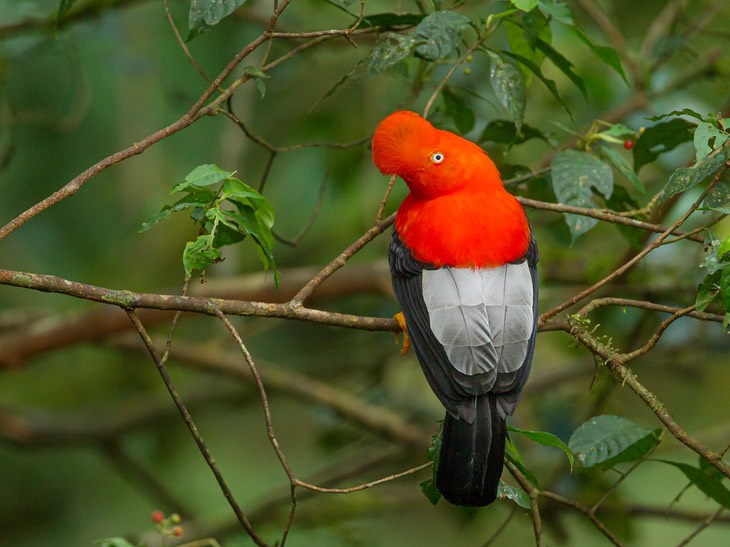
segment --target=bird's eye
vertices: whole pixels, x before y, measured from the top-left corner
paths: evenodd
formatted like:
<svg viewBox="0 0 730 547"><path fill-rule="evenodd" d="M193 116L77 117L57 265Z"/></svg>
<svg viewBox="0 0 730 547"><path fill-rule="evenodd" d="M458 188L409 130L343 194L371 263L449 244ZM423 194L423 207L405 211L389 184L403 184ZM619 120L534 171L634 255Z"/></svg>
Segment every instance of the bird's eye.
<svg viewBox="0 0 730 547"><path fill-rule="evenodd" d="M444 154L439 152L434 152L431 157L431 161L436 164L439 164L443 162L445 158Z"/></svg>

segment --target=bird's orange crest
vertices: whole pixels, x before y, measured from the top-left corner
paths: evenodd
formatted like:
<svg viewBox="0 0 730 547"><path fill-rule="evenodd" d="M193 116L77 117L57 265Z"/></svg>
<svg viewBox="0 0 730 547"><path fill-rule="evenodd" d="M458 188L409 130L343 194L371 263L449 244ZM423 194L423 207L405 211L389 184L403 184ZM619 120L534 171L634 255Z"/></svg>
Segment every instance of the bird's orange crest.
<svg viewBox="0 0 730 547"><path fill-rule="evenodd" d="M504 189L499 172L489 156L477 145L450 132L436 129L426 120L414 112L398 111L383 119L376 129L373 140L373 161L377 168L385 174L397 174L405 181L411 192L398 210L396 228L401 238L419 260L437 265L475 267L496 266L518 259L526 252L529 242L529 227L523 210L515 198Z"/></svg>

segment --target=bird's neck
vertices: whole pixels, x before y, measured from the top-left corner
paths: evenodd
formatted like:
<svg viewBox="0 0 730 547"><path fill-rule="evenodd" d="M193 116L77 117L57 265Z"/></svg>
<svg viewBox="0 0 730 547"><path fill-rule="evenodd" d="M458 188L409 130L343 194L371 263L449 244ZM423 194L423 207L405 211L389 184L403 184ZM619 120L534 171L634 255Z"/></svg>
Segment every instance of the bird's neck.
<svg viewBox="0 0 730 547"><path fill-rule="evenodd" d="M437 266L468 267L474 268L495 267L517 260L526 254L529 245L530 229L524 212L518 201L502 187L482 189L469 192L458 192L431 199L423 199L409 193L398 210L395 226L401 239L418 260Z"/></svg>

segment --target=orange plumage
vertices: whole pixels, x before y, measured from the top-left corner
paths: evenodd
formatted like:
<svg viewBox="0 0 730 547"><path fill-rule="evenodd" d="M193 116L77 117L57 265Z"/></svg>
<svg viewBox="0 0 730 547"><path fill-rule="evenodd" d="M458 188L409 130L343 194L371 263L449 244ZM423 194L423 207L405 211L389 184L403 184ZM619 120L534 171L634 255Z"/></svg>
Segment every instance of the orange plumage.
<svg viewBox="0 0 730 547"><path fill-rule="evenodd" d="M438 266L447 266L481 268L501 265L518 259L524 255L529 245L530 235L529 225L519 202L505 190L498 170L486 153L475 144L447 131L435 129L429 122L417 114L409 111L397 111L378 124L373 140L373 159L376 166L382 173L399 175L407 183L410 192L397 212L396 228L402 240L418 260Z"/></svg>

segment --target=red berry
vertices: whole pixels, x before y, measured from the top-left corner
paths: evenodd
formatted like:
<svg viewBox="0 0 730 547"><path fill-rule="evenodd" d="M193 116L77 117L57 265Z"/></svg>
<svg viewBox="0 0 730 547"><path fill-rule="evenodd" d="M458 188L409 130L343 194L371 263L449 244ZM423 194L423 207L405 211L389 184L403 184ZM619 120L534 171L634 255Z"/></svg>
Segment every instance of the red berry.
<svg viewBox="0 0 730 547"><path fill-rule="evenodd" d="M623 145L626 150L630 150L634 147L634 143L632 140L628 139L624 141Z"/></svg>
<svg viewBox="0 0 730 547"><path fill-rule="evenodd" d="M151 519L154 524L158 524L162 522L163 521L165 517L163 512L158 510L154 510L151 515Z"/></svg>

